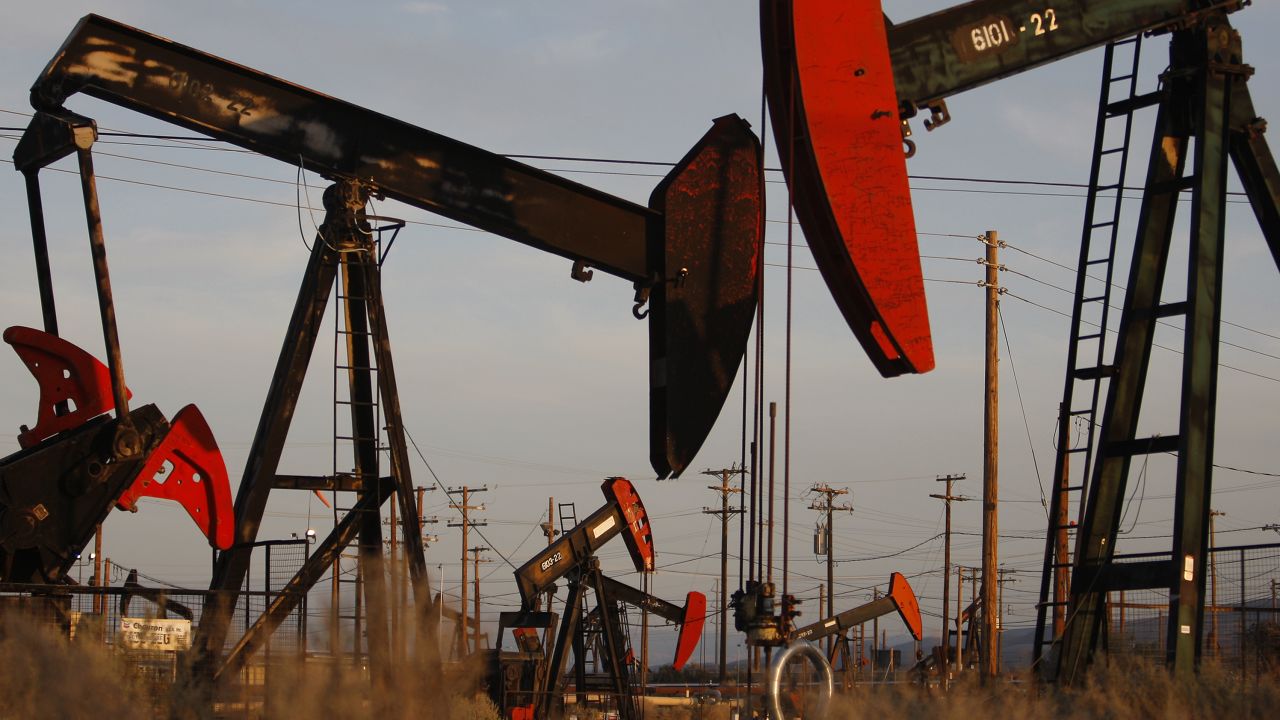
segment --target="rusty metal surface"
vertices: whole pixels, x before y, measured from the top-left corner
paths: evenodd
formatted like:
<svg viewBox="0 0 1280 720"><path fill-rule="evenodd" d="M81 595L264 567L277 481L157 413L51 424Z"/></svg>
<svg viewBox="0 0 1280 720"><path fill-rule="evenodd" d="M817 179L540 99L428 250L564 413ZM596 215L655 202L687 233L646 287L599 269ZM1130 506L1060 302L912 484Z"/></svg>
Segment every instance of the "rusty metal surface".
<svg viewBox="0 0 1280 720"><path fill-rule="evenodd" d="M761 200L759 144L745 122L733 116L722 118L654 193L649 209L379 113L330 97L99 16L84 17L31 89L38 119L54 114L73 118L61 105L75 93L84 93L339 180L366 184L371 191L573 260L578 275L591 266L632 281L640 292L651 293L651 457L658 476L678 475L701 446L718 415L744 351L755 304ZM61 145L37 146L23 139L22 167L34 166L65 151Z"/></svg>
<svg viewBox="0 0 1280 720"><path fill-rule="evenodd" d="M763 233L762 161L760 143L744 119L732 114L715 120L713 126L652 193L649 206L660 214L665 242L651 242L652 263L666 280L654 286L650 302L651 414L651 463L659 478L680 475L695 456L711 430L730 391L746 348L756 308Z"/></svg>
<svg viewBox="0 0 1280 720"><path fill-rule="evenodd" d="M75 92L90 95L319 173L332 180L351 179L371 183L389 197L598 268L633 281L649 278L645 255L646 234L655 217L643 207L416 126L331 97L100 16L84 16L32 88L32 104L37 110L55 111Z"/></svg>
<svg viewBox="0 0 1280 720"><path fill-rule="evenodd" d="M794 197L794 207L816 262L840 310L877 369L885 376L926 372L935 366L887 39L879 2L790 2L786 0L763 0L761 21L767 97L781 161Z"/></svg>
<svg viewBox="0 0 1280 720"><path fill-rule="evenodd" d="M1203 0L1058 0L1050 4L1036 0L976 0L889 27L888 31L895 83L904 117L950 96L1098 46L1112 40L1179 23L1213 3L1231 12L1244 4L1241 0L1228 0L1210 3Z"/></svg>

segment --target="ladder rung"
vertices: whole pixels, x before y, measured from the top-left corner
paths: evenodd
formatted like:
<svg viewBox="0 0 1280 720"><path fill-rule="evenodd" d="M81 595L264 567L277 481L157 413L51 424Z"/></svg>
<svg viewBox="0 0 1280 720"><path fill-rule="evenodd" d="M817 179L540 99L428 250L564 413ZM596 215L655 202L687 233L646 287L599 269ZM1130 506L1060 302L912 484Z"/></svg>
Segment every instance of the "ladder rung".
<svg viewBox="0 0 1280 720"><path fill-rule="evenodd" d="M1118 82L1131 79L1135 76L1131 73L1122 75L1109 78L1109 82Z"/></svg>
<svg viewBox="0 0 1280 720"><path fill-rule="evenodd" d="M1118 368L1113 365L1103 365L1087 368L1076 368L1072 373L1073 377L1080 380L1093 380L1113 377L1118 374Z"/></svg>
<svg viewBox="0 0 1280 720"><path fill-rule="evenodd" d="M1129 148L1122 146L1118 146L1120 147L1109 148L1101 151L1100 155L1108 155L1125 152Z"/></svg>
<svg viewBox="0 0 1280 720"><path fill-rule="evenodd" d="M1155 91L1111 103L1106 106L1106 112L1109 118L1131 113L1136 110L1151 106L1159 103L1162 97L1162 93L1158 91Z"/></svg>
<svg viewBox="0 0 1280 720"><path fill-rule="evenodd" d="M367 330L361 331L354 331L347 329L337 329L334 333L341 335L351 335L369 337L373 335L372 331Z"/></svg>
<svg viewBox="0 0 1280 720"><path fill-rule="evenodd" d="M1086 265L1095 265L1100 264L1107 263L1111 262L1112 258L1110 255L1099 258L1091 259L1086 262Z"/></svg>
<svg viewBox="0 0 1280 720"><path fill-rule="evenodd" d="M1105 295L1101 296L1094 296L1085 298L1081 301L1084 303L1091 303L1108 300L1108 296Z"/></svg>
<svg viewBox="0 0 1280 720"><path fill-rule="evenodd" d="M1114 226L1116 222L1112 221L1105 221L1093 224L1089 227L1092 229L1097 229Z"/></svg>
<svg viewBox="0 0 1280 720"><path fill-rule="evenodd" d="M1077 337L1077 341L1093 340L1102 337L1102 333L1095 333L1091 334L1082 335Z"/></svg>
<svg viewBox="0 0 1280 720"><path fill-rule="evenodd" d="M360 407L377 407L378 403L375 401L365 401L343 400L335 400L335 405L353 406Z"/></svg>
<svg viewBox="0 0 1280 720"><path fill-rule="evenodd" d="M1187 301L1177 301L1179 302L1166 303L1159 305L1156 309L1154 313L1157 318L1162 318L1181 315L1187 315L1189 308Z"/></svg>
<svg viewBox="0 0 1280 720"><path fill-rule="evenodd" d="M1122 185L1118 182L1104 185L1099 185L1094 188L1094 192L1103 192L1119 189Z"/></svg>
<svg viewBox="0 0 1280 720"><path fill-rule="evenodd" d="M378 368L374 367L364 366L340 365L335 365L335 370L351 370L364 371L377 372Z"/></svg>
<svg viewBox="0 0 1280 720"><path fill-rule="evenodd" d="M1113 457L1118 457L1145 454L1151 454L1177 451L1180 439L1178 435L1156 436L1149 438L1120 441L1108 443L1104 446L1104 454Z"/></svg>
<svg viewBox="0 0 1280 720"><path fill-rule="evenodd" d="M1090 448L1086 446L1081 447L1073 448L1067 450L1066 452L1071 454L1082 453L1087 452Z"/></svg>

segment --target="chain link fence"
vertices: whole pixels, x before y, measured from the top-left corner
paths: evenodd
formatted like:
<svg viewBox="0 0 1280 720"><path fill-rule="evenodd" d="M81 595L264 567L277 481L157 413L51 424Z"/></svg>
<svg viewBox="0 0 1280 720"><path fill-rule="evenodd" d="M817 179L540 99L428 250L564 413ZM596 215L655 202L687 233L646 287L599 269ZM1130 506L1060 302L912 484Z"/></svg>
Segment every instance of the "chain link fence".
<svg viewBox="0 0 1280 720"><path fill-rule="evenodd" d="M1274 672L1280 667L1280 613L1277 609L1277 590L1280 586L1280 544L1214 548L1209 554L1202 641L1202 659L1246 675ZM1115 591L1108 594L1107 652L1113 655L1136 656L1163 662L1166 655L1169 606L1168 590ZM1125 557L1130 561L1171 559L1169 553Z"/></svg>

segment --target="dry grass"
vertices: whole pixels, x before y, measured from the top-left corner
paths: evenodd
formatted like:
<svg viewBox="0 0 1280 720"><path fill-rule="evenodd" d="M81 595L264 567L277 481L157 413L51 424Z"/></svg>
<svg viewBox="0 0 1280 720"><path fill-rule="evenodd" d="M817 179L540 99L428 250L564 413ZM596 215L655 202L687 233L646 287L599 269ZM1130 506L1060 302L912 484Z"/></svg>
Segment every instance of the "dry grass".
<svg viewBox="0 0 1280 720"><path fill-rule="evenodd" d="M1161 665L1141 663L1113 664L1095 669L1082 687L1040 689L1030 682L983 687L965 678L946 694L916 685L858 686L852 693L835 698L829 717L853 720L948 720L1029 718L1131 720L1155 718L1176 720L1274 718L1280 708L1280 675L1241 678L1208 663L1191 683L1175 682ZM174 710L207 717L207 710L172 698L161 688L141 682L133 667L103 647L88 627L74 643L40 622L10 617L0 628L0 718L66 718L71 720L128 717L167 716ZM398 720L437 718L444 720L498 720L493 704L476 692L477 667L462 668L450 673L443 687L426 682L431 675L422 668L406 668L386 685L372 692L365 674L318 663L279 666L272 674L264 698L250 704L252 716L265 718L340 717ZM646 720L729 720L730 708L722 705L700 708L654 708Z"/></svg>
<svg viewBox="0 0 1280 720"><path fill-rule="evenodd" d="M0 624L0 718L91 720L110 718L182 717L203 718L215 716L206 702L196 700L194 694L175 695L169 681L143 680L138 671L139 665L109 650L91 626L83 622L73 642L45 621L11 612ZM219 699L217 715L277 719L342 717L390 720L429 718L444 720L500 720L491 702L477 691L478 667L464 667L450 672L445 687L426 681L431 675L421 668L406 667L389 683L372 692L366 674L321 663L296 663L274 667L264 696L260 688L247 703L234 690Z"/></svg>
<svg viewBox="0 0 1280 720"><path fill-rule="evenodd" d="M147 708L148 701L137 685L129 681L125 667L95 642L72 643L35 621L9 620L0 627L0 718L107 718L136 716L138 708Z"/></svg>
<svg viewBox="0 0 1280 720"><path fill-rule="evenodd" d="M969 680L962 681L944 696L937 688L927 691L917 686L859 687L854 693L834 700L831 718L881 720L886 717L909 719L952 720L979 718L1001 718L1144 720L1154 718L1174 720L1273 718L1280 707L1280 682L1275 677L1240 679L1207 664L1196 679L1188 683L1175 682L1163 666L1149 663L1114 663L1107 667L1099 667L1091 672L1085 684L1078 688L1038 688L1032 683L1008 684L985 688Z"/></svg>

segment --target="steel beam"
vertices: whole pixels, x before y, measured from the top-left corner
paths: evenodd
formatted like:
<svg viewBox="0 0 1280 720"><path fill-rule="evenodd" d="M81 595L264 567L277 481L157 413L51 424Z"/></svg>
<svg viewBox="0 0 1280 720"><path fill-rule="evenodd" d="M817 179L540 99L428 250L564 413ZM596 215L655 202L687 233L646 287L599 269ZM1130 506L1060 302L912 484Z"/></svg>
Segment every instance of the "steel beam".
<svg viewBox="0 0 1280 720"><path fill-rule="evenodd" d="M1240 40L1223 18L1194 34L1175 35L1175 45L1180 39L1191 45L1184 51L1197 57L1199 73L1193 110L1196 133L1191 219L1191 240L1187 286L1188 315L1185 323L1182 397L1174 513L1173 544L1176 577L1171 579L1167 657L1177 675L1188 677L1194 672L1200 658L1210 507L1225 234L1226 196L1231 88L1240 69Z"/></svg>
<svg viewBox="0 0 1280 720"><path fill-rule="evenodd" d="M901 112L905 118L914 115L917 108L927 108L953 95L1125 37L1185 21L1206 3L1195 0L1058 0L1050 4L1037 0L976 0L898 24L890 24L888 30L895 80ZM1238 0L1216 4L1234 10L1246 4Z"/></svg>
<svg viewBox="0 0 1280 720"><path fill-rule="evenodd" d="M229 622L236 603L236 594L242 586L249 569L252 549L276 473L305 375L334 283L338 260L336 251L325 239L326 233L335 227L338 216L345 211L332 192L326 192L325 200L328 213L315 239L256 432L246 460L244 474L236 496L235 509L236 545L218 556L210 588L212 592L192 646L203 656L197 659L198 666L216 662L224 647Z"/></svg>

